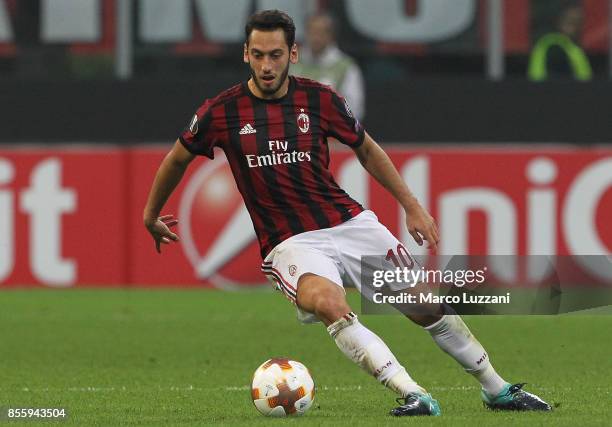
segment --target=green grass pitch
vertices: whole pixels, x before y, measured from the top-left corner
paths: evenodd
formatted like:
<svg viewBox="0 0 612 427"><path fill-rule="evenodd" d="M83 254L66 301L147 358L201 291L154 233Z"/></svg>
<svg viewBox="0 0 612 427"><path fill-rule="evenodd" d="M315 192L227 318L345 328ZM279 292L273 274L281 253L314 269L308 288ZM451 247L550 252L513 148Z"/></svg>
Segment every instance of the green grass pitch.
<svg viewBox="0 0 612 427"><path fill-rule="evenodd" d="M530 425L570 426L612 425L612 345L610 338L612 315L523 316L519 317L472 317L465 320L488 350L498 371L512 382L529 382L527 388L557 406L552 414L492 413L481 406L478 384L435 346L427 333L399 316L361 316L363 323L382 336L411 374L439 400L443 414L439 418L395 419L386 414L394 404L394 396L341 355L322 325L299 325L292 307L280 294L258 291L228 293L202 290L19 290L0 292L0 407L65 407L70 414L65 424L114 426L129 424L152 425L398 425L403 424L469 426ZM269 419L258 414L250 400L250 379L256 367L271 356L286 356L300 361L310 368L318 387L315 403L305 418ZM359 309L358 294L349 293L354 308Z"/></svg>

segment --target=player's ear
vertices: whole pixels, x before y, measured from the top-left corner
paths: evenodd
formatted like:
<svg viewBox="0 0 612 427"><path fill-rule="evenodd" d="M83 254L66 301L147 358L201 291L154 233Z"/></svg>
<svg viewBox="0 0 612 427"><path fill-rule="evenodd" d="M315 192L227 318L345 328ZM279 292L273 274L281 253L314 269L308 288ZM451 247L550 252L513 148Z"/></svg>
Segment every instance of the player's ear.
<svg viewBox="0 0 612 427"><path fill-rule="evenodd" d="M298 47L296 43L295 42L290 50L290 61L292 64L296 64L299 60L299 56Z"/></svg>
<svg viewBox="0 0 612 427"><path fill-rule="evenodd" d="M247 43L244 43L243 58L243 62L245 63L249 63L248 51L248 47Z"/></svg>

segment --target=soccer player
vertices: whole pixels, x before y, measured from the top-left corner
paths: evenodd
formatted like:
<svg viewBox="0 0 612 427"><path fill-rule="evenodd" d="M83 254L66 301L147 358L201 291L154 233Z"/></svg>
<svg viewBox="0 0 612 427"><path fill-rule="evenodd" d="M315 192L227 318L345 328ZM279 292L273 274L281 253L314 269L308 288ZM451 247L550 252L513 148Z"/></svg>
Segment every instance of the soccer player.
<svg viewBox="0 0 612 427"><path fill-rule="evenodd" d="M227 90L203 104L162 162L154 180L144 212L144 224L153 237L158 253L162 245L179 241L178 236L169 229L178 222L172 215L159 216L163 206L196 155L213 158L215 146L224 151L255 228L263 257L262 271L296 306L300 321L322 321L339 348L346 356L398 395L400 406L390 411L395 416L441 414L438 402L412 378L381 339L362 324L347 303L343 286L351 284L360 289L360 256L386 254L390 251L406 251L401 243L379 222L373 212L366 210L338 186L329 170L329 143L335 139L352 148L364 168L393 195L405 210L408 229L419 246L426 241L433 251L439 240L437 225L411 193L386 154L353 116L342 96L316 81L289 76L289 66L298 62L298 50L295 41L295 27L291 18L282 11L270 10L256 13L247 22L243 58L250 68L250 79ZM407 315L411 320L425 328L438 346L452 357L481 383L483 401L489 408L511 410L551 410L550 406L536 396L521 390L522 384L511 385L497 374L486 352L459 316L440 313L433 315Z"/></svg>

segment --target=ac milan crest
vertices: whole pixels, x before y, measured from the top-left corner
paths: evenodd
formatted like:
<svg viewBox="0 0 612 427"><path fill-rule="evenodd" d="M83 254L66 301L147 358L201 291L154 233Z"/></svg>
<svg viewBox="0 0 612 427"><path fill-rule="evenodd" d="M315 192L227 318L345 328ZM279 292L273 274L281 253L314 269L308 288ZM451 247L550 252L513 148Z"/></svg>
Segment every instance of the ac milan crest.
<svg viewBox="0 0 612 427"><path fill-rule="evenodd" d="M308 115L304 112L304 109L300 109L301 113L298 116L297 121L298 127L302 133L307 133L309 129L310 124L310 120Z"/></svg>

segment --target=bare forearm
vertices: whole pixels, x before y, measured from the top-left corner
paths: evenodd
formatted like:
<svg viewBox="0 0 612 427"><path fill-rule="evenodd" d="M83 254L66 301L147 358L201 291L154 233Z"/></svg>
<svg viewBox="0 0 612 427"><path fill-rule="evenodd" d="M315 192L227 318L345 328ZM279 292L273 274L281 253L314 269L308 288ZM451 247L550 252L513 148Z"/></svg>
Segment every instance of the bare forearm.
<svg viewBox="0 0 612 427"><path fill-rule="evenodd" d="M156 174L147 202L143 215L145 223L156 221L164 205L182 178L188 164L174 160L171 153L166 156Z"/></svg>
<svg viewBox="0 0 612 427"><path fill-rule="evenodd" d="M420 205L418 201L413 195L393 164L388 156L376 142L366 133L364 141L362 145L354 150L364 168L384 187L389 191L402 206L406 213L406 224L409 232L415 240L418 245L423 245L423 239L427 240L429 249L436 250L439 239L439 235L435 221L427 211Z"/></svg>
<svg viewBox="0 0 612 427"><path fill-rule="evenodd" d="M387 154L378 145L374 143L364 153L358 153L358 157L363 166L385 189L391 193L394 197L406 210L411 208L414 203L418 203L416 199L402 178Z"/></svg>

